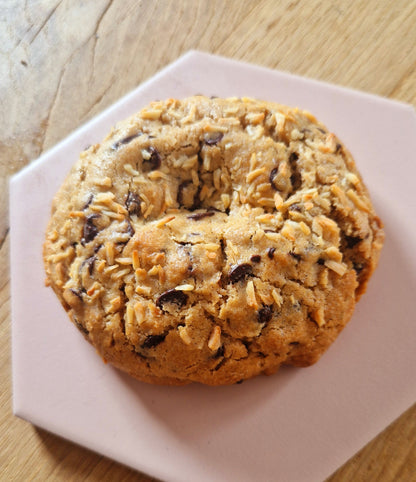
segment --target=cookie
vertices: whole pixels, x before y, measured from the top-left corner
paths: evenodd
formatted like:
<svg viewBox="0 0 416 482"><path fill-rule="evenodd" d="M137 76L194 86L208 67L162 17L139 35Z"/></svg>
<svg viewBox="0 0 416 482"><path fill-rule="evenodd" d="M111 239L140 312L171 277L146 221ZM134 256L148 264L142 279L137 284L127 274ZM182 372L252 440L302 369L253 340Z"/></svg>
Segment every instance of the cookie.
<svg viewBox="0 0 416 482"><path fill-rule="evenodd" d="M352 157L338 138L306 111L246 98L219 99L197 96L186 99L155 102L115 127L102 143L84 150L54 199L44 247L46 277L71 319L104 359L140 380L151 383L180 385L195 382L212 385L231 384L261 374L272 374L282 365L308 366L316 362L346 325L376 266L383 243L383 230Z"/></svg>

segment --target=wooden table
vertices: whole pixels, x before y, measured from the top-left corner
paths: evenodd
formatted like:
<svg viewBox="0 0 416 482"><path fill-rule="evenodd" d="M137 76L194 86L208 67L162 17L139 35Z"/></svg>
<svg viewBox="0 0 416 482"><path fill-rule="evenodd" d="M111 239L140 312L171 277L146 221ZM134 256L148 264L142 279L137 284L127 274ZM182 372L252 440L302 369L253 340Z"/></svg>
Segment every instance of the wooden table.
<svg viewBox="0 0 416 482"><path fill-rule="evenodd" d="M1 428L0 451L0 480L30 480L147 481L154 480L36 428L13 416L11 410L10 320L8 207L8 178L84 123L189 49L198 49L370 92L416 105L416 2L412 0L275 1L271 0L169 0L150 1L36 0L27 2L2 0L0 4L0 331L0 418ZM416 481L416 404L330 477L329 481Z"/></svg>

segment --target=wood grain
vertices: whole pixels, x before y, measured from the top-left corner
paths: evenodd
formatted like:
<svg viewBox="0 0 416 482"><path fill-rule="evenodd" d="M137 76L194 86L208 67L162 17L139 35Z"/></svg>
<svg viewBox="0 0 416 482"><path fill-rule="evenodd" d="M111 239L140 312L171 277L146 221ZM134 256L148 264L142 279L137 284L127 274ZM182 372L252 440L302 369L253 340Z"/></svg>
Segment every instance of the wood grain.
<svg viewBox="0 0 416 482"><path fill-rule="evenodd" d="M36 0L28 2L0 0L0 334L0 422L2 437L0 441L0 480L150 481L154 480L61 439L12 416L11 409L10 311L8 213L8 178L89 119L189 49L197 49L351 87L416 105L416 2L412 0L327 1L217 0L69 1ZM347 481L415 481L416 467L416 405L405 413L328 479L332 482Z"/></svg>

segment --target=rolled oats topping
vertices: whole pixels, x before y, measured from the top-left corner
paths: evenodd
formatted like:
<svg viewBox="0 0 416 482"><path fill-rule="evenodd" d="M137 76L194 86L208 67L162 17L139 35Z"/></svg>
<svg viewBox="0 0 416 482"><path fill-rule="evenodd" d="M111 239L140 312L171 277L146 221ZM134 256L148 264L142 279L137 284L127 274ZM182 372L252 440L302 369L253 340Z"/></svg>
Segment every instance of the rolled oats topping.
<svg viewBox="0 0 416 482"><path fill-rule="evenodd" d="M214 385L235 383L262 373L271 374L283 364L306 366L316 362L347 323L376 266L384 237L381 224L351 154L338 138L308 112L250 98L219 99L197 96L182 100L170 99L153 103L114 128L104 141L85 150L55 197L44 246L44 256L47 279L74 323L105 360L145 382L177 385L196 382Z"/></svg>

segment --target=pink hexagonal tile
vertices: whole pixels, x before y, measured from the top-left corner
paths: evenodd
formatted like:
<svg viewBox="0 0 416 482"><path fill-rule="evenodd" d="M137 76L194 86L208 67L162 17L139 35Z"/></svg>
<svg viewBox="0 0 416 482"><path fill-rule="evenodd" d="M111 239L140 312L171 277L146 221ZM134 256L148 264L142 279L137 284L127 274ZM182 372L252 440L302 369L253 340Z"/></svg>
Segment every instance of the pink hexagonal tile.
<svg viewBox="0 0 416 482"><path fill-rule="evenodd" d="M416 114L410 106L354 91L197 52L189 52L84 126L11 179L10 192L14 413L32 423L130 466L165 480L179 481L280 480L312 481L324 479L415 401L416 331L414 308L416 262L415 247L416 236L414 182L416 175ZM42 259L42 243L52 198L69 169L85 146L100 141L114 123L133 113L152 100L170 97L183 97L197 93L222 96L250 96L274 101L310 110L344 141L352 152L371 192L376 209L386 226L386 241L379 266L350 323L336 342L316 365L307 369L285 368L272 377L259 377L240 385L218 388L200 386L162 387L143 384L105 365L70 322L51 290L45 287Z"/></svg>

